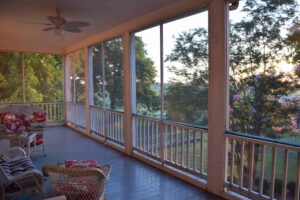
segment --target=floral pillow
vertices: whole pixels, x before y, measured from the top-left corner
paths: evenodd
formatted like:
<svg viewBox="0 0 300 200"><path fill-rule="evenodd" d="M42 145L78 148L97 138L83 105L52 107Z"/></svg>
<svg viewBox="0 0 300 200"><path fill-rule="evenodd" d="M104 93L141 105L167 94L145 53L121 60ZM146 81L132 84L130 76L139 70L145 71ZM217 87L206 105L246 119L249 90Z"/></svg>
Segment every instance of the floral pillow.
<svg viewBox="0 0 300 200"><path fill-rule="evenodd" d="M23 125L26 126L30 126L30 121L28 117L24 114L19 114L21 115L16 115L16 118L22 121Z"/></svg>
<svg viewBox="0 0 300 200"><path fill-rule="evenodd" d="M6 130L7 132L11 132L15 133L17 132L21 132L25 131L25 127L20 119L19 119L15 116L17 115L7 114L4 119Z"/></svg>
<svg viewBox="0 0 300 200"><path fill-rule="evenodd" d="M36 112L34 113L33 114L33 119L32 117L31 122L45 122L46 120L46 113L44 112Z"/></svg>
<svg viewBox="0 0 300 200"><path fill-rule="evenodd" d="M65 163L65 167L68 168L96 168L101 169L101 165L95 160L93 159L89 159L91 160L66 160Z"/></svg>

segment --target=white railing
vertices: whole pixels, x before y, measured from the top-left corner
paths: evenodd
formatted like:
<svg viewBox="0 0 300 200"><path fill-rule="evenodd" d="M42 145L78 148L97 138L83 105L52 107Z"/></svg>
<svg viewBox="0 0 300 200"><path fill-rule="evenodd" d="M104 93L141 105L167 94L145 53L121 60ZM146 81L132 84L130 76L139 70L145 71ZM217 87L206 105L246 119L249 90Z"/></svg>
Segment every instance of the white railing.
<svg viewBox="0 0 300 200"><path fill-rule="evenodd" d="M45 102L41 103L33 103L7 104L0 104L0 108L3 108L8 106L25 105L33 106L41 108L47 113L47 124L49 125L54 124L52 125L58 124L62 124L64 121L64 107L63 102Z"/></svg>
<svg viewBox="0 0 300 200"><path fill-rule="evenodd" d="M134 149L135 151L172 167L198 176L205 179L207 172L207 148L208 144L207 129L205 128L189 126L184 124L162 121L155 119L142 117L137 115L133 115L134 134Z"/></svg>
<svg viewBox="0 0 300 200"><path fill-rule="evenodd" d="M202 178L206 178L207 172L207 161L208 151L207 153L208 145L208 130L205 128L194 127L190 126L172 123L168 122L164 122L164 126L165 144L166 144L165 149L165 163L169 163L177 167L193 173L199 174Z"/></svg>
<svg viewBox="0 0 300 200"><path fill-rule="evenodd" d="M135 136L133 136L135 150L145 153L150 156L156 159L160 159L161 155L160 149L161 149L160 122L159 120L141 117L137 115L133 116L133 122L134 126L133 127L135 134Z"/></svg>
<svg viewBox="0 0 300 200"><path fill-rule="evenodd" d="M226 186L229 190L254 199L292 199L299 200L300 188L300 148L291 144L284 144L284 143L269 139L265 139L253 136L244 136L237 134L228 132L226 135L227 139L227 151L228 157Z"/></svg>
<svg viewBox="0 0 300 200"><path fill-rule="evenodd" d="M108 110L92 107L90 107L90 128L91 132L101 137L106 140L109 140L115 143L122 145L124 145L124 130L123 125L124 121L123 114L122 112Z"/></svg>
<svg viewBox="0 0 300 200"><path fill-rule="evenodd" d="M76 104L70 103L68 101L67 106L67 122L68 122L82 129L85 129L86 127L86 112L85 105L80 104Z"/></svg>

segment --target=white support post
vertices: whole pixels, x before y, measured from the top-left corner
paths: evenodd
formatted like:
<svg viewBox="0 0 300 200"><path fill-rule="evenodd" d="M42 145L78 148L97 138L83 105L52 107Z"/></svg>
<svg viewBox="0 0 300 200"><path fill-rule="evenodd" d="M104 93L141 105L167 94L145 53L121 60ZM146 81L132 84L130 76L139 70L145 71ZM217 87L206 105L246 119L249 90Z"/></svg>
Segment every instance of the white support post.
<svg viewBox="0 0 300 200"><path fill-rule="evenodd" d="M220 196L223 194L224 190L226 155L225 157L226 149L226 141L225 134L227 123L227 115L226 111L227 103L227 96L228 62L227 47L228 35L227 31L228 19L228 8L226 0L211 0L209 4L209 99L208 106L209 110L208 133L208 191Z"/></svg>
<svg viewBox="0 0 300 200"><path fill-rule="evenodd" d="M124 133L125 139L124 137L125 145L125 151L127 155L131 155L132 153L132 120L131 116L132 112L131 101L132 103L131 88L131 81L132 79L130 58L131 56L131 45L131 37L129 32L127 32L123 34L123 59L124 79Z"/></svg>
<svg viewBox="0 0 300 200"><path fill-rule="evenodd" d="M136 60L135 56L136 52L135 45L135 34L131 34L130 49L130 59L131 73L130 71L131 77L131 112L133 113L137 113L136 96ZM132 142L132 146L136 146L136 139L137 137L136 128L135 128L137 124L136 125L136 120L132 120L131 126L132 126L131 132Z"/></svg>
<svg viewBox="0 0 300 200"><path fill-rule="evenodd" d="M163 27L164 27L162 23L160 23L160 75L161 73L160 82L161 80L160 87L160 100L161 104L160 115L160 140L159 138L160 144L160 160L162 165L164 165L165 158L165 154L164 137L164 128L163 124L164 116L164 48L163 41L164 37Z"/></svg>
<svg viewBox="0 0 300 200"><path fill-rule="evenodd" d="M64 123L66 126L67 122L67 106L68 96L69 94L67 90L70 87L68 86L69 80L69 74L67 72L67 65L68 67L67 57L68 56L64 55L62 57L62 70L63 76L62 74L63 80L63 107Z"/></svg>
<svg viewBox="0 0 300 200"><path fill-rule="evenodd" d="M26 99L25 84L25 62L24 53L21 53L22 59L22 91L23 99L23 103L26 103Z"/></svg>
<svg viewBox="0 0 300 200"><path fill-rule="evenodd" d="M88 85L89 89L88 93L89 97L89 105L94 106L94 93L93 76L93 59L92 48L88 48L88 75L87 73L88 81Z"/></svg>
<svg viewBox="0 0 300 200"><path fill-rule="evenodd" d="M89 52L88 47L85 47L84 50L84 70L85 88L85 101L86 119L86 133L89 134L90 134L90 111L89 106L90 108L89 93L90 93L89 88L89 69Z"/></svg>

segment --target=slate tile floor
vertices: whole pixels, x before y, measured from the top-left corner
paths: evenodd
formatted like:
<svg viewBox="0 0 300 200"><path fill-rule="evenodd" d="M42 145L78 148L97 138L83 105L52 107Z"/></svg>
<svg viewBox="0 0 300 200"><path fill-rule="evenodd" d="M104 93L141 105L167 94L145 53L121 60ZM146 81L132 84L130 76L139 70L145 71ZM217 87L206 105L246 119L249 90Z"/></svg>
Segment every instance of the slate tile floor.
<svg viewBox="0 0 300 200"><path fill-rule="evenodd" d="M112 165L112 170L109 178L106 182L105 190L107 199L110 200L197 200L221 200L221 199L194 186L178 179L133 158L127 156L122 153L117 151L87 137L73 130L66 127L50 127L46 129L45 133L47 156L40 156L32 159L36 167L39 169L46 164L55 164L68 159L95 159L102 164L108 164ZM45 181L45 189L47 193L47 197L52 197L51 188L49 181ZM16 198L19 200L31 200L35 198L26 195Z"/></svg>

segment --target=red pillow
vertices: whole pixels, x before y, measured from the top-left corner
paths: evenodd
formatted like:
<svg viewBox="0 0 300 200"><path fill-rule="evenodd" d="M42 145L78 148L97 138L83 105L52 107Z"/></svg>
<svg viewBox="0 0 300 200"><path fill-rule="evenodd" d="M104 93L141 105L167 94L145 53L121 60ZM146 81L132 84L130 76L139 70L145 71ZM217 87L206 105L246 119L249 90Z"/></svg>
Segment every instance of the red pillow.
<svg viewBox="0 0 300 200"><path fill-rule="evenodd" d="M36 139L36 144L37 146L41 144L44 144L45 142L45 140L43 139ZM34 142L33 140L30 144L30 147L33 147L34 146Z"/></svg>
<svg viewBox="0 0 300 200"><path fill-rule="evenodd" d="M21 115L16 115L16 118L22 121L23 125L26 126L30 126L30 121L28 117L24 114L19 114Z"/></svg>
<svg viewBox="0 0 300 200"><path fill-rule="evenodd" d="M97 168L101 169L101 165L95 160L93 159L89 159L91 160L66 160L65 163L65 167L68 168Z"/></svg>
<svg viewBox="0 0 300 200"><path fill-rule="evenodd" d="M41 112L37 112L33 113L33 116L34 114L33 119L30 120L33 122L45 122L46 120L46 113L44 112L45 113Z"/></svg>
<svg viewBox="0 0 300 200"><path fill-rule="evenodd" d="M15 115L7 114L4 119L6 128L7 133L8 132L21 132L25 131L25 127L20 119L18 119Z"/></svg>

